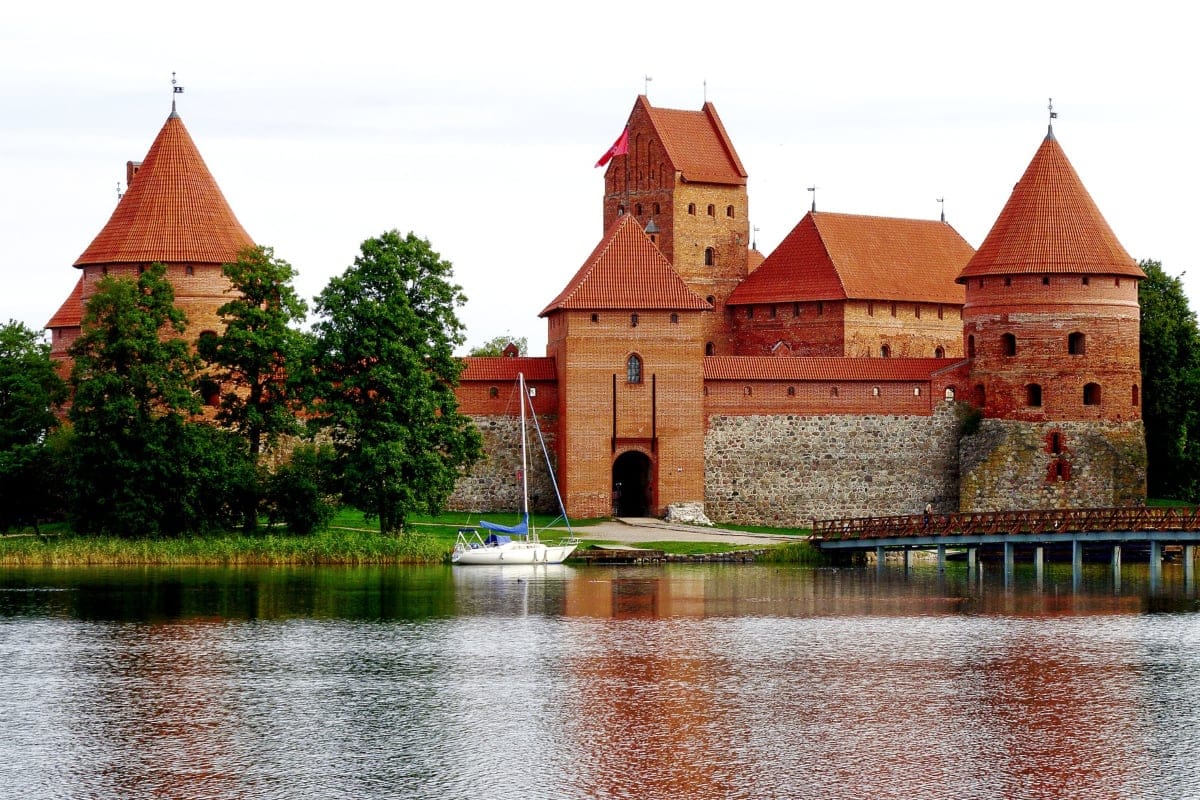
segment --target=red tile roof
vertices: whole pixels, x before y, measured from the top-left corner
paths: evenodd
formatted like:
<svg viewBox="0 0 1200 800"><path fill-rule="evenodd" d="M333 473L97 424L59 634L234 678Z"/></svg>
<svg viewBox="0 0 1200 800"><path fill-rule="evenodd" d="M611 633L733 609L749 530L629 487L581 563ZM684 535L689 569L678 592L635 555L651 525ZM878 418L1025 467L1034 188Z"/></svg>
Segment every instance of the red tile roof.
<svg viewBox="0 0 1200 800"><path fill-rule="evenodd" d="M949 225L943 222L819 212L809 212L779 245L731 294L727 302L731 305L845 299L922 301L932 303L963 304L965 291L954 281L973 254L971 246Z"/></svg>
<svg viewBox="0 0 1200 800"><path fill-rule="evenodd" d="M553 299L539 315L543 317L556 310L644 309L701 310L711 308L710 304L690 289L644 232L634 217L627 214L617 220L559 295Z"/></svg>
<svg viewBox="0 0 1200 800"><path fill-rule="evenodd" d="M178 115L173 111L162 128L107 224L75 263L75 266L129 262L185 262L223 264L235 261L239 250L253 243L232 212Z"/></svg>
<svg viewBox="0 0 1200 800"><path fill-rule="evenodd" d="M553 381L557 379L555 360L550 357L504 357L463 357L464 369L460 376L460 382L475 381L494 381L499 382L516 381L519 373L523 373L528 381Z"/></svg>
<svg viewBox="0 0 1200 800"><path fill-rule="evenodd" d="M927 381L936 373L962 363L946 359L926 358L864 358L741 356L714 356L704 358L704 379L709 380L873 381Z"/></svg>
<svg viewBox="0 0 1200 800"><path fill-rule="evenodd" d="M82 274L68 297L49 321L45 324L44 328L49 329L74 328L81 326L82 316L82 295L83 279Z"/></svg>
<svg viewBox="0 0 1200 800"><path fill-rule="evenodd" d="M700 111L653 108L645 96L639 96L638 101L648 115L674 169L682 173L684 182L732 185L746 185L747 174L712 103L706 102Z"/></svg>
<svg viewBox="0 0 1200 800"><path fill-rule="evenodd" d="M959 276L960 281L975 276L999 274L1046 273L1104 273L1144 278L1144 274L1118 241L1051 132L1043 141L982 245Z"/></svg>

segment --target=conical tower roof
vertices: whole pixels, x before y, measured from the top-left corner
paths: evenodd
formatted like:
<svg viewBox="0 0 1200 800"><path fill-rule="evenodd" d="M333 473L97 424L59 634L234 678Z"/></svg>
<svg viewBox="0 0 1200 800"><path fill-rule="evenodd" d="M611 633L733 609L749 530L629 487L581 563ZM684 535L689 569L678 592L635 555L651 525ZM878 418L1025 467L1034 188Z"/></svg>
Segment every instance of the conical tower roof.
<svg viewBox="0 0 1200 800"><path fill-rule="evenodd" d="M1050 130L983 243L957 278L960 283L973 276L1036 273L1110 274L1144 278L1144 274L1116 238Z"/></svg>
<svg viewBox="0 0 1200 800"><path fill-rule="evenodd" d="M222 264L235 262L239 250L254 243L236 218L204 162L180 117L173 109L108 222L74 265L81 268L88 265L121 263L178 262Z"/></svg>

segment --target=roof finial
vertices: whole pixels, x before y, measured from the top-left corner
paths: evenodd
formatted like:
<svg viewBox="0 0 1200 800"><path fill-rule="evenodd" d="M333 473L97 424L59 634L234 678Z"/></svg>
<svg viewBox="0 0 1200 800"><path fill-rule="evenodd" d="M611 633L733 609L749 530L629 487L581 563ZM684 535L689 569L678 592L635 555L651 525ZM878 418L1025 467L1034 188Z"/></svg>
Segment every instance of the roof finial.
<svg viewBox="0 0 1200 800"><path fill-rule="evenodd" d="M940 206L940 221L945 224L946 221L944 206L944 197L940 197L936 199Z"/></svg>
<svg viewBox="0 0 1200 800"><path fill-rule="evenodd" d="M648 84L654 79L650 76L645 74L644 79L644 94L648 99Z"/></svg>
<svg viewBox="0 0 1200 800"><path fill-rule="evenodd" d="M116 188L117 198L119 202L123 195L121 188L121 183L118 181L116 184Z"/></svg>
<svg viewBox="0 0 1200 800"><path fill-rule="evenodd" d="M815 185L808 187L808 191L812 193L813 197L812 198L811 211L814 212L816 211L816 191L818 187Z"/></svg>
<svg viewBox="0 0 1200 800"><path fill-rule="evenodd" d="M707 80L703 78L703 99L705 104L707 104Z"/></svg>
<svg viewBox="0 0 1200 800"><path fill-rule="evenodd" d="M753 234L751 249L757 250L757 234L760 229L757 225L752 228Z"/></svg>
<svg viewBox="0 0 1200 800"><path fill-rule="evenodd" d="M174 95L184 93L184 86L177 85L176 74L173 70L171 82L173 89L172 109L171 114L173 116L177 116L175 101Z"/></svg>
<svg viewBox="0 0 1200 800"><path fill-rule="evenodd" d="M1049 98L1048 106L1049 118L1047 138L1050 139L1054 139L1053 126L1053 120L1057 118L1058 114L1054 111L1052 98Z"/></svg>

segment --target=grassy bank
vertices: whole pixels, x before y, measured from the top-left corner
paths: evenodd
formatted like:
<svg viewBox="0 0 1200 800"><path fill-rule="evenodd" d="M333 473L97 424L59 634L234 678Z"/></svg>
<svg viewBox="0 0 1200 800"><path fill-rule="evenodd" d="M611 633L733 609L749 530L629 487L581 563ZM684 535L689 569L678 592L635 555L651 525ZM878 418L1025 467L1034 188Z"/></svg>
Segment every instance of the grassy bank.
<svg viewBox="0 0 1200 800"><path fill-rule="evenodd" d="M294 536L281 529L264 530L252 535L235 532L168 539L75 536L62 524L43 525L40 538L31 531L0 537L0 566L79 566L100 565L141 566L358 565L439 563L447 561L461 527L478 527L479 516L453 512L435 517L418 517L410 521L410 532L401 536L382 536L373 522L366 520L360 512L341 510L328 530L309 536ZM767 559L775 562L820 563L820 554L805 541L770 547ZM676 554L724 552L748 547L728 544L660 541L646 547ZM532 523L541 530L557 521L548 517L534 517ZM584 529L602 520L572 521L572 528ZM566 531L558 527L544 538L555 539ZM754 528L751 532L772 532L766 528Z"/></svg>

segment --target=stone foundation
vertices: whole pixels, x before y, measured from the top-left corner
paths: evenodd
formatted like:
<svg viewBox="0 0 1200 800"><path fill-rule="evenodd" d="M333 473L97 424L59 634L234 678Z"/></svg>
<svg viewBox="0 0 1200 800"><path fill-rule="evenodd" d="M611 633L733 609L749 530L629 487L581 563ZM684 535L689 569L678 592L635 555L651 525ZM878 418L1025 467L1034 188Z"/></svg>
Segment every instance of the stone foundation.
<svg viewBox="0 0 1200 800"><path fill-rule="evenodd" d="M522 506L520 473L521 463L519 418L508 416L474 416L473 420L482 435L484 458L476 464L469 474L459 479L448 502L448 510L517 514ZM529 490L531 512L557 514L559 510L553 483L537 438L531 429L529 435ZM555 458L553 435L546 431L546 420L541 421L551 459Z"/></svg>

